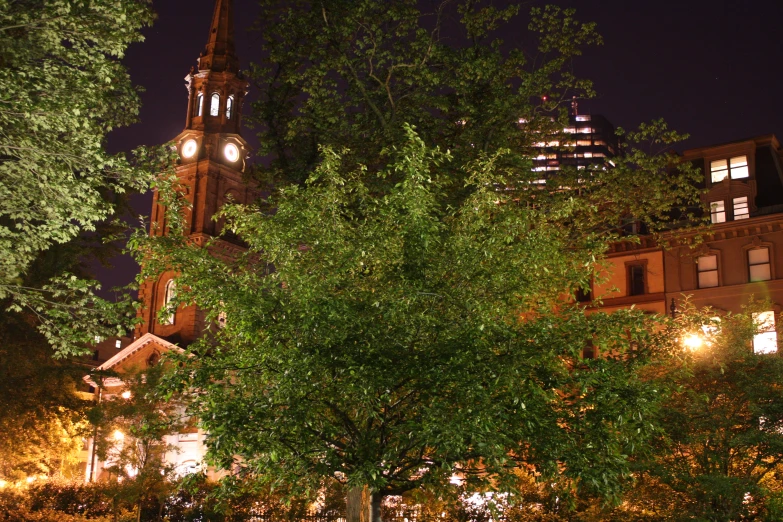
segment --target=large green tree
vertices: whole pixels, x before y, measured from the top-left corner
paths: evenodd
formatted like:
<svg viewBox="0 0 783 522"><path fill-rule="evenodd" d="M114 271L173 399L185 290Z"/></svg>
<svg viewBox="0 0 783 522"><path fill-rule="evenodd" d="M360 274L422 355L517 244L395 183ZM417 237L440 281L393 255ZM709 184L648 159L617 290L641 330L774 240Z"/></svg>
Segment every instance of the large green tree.
<svg viewBox="0 0 783 522"><path fill-rule="evenodd" d="M148 0L45 0L2 0L0 6L0 129L0 299L7 294L7 286L15 284L39 253L55 243L65 243L112 214L114 208L105 193L144 188L146 179L135 171L124 157L109 155L104 148L105 136L114 128L132 123L138 116L140 98L120 60L129 44L142 40L140 29L153 21L153 15Z"/></svg>
<svg viewBox="0 0 783 522"><path fill-rule="evenodd" d="M61 355L85 352L84 346L98 336L117 335L128 324L127 313L96 297L96 281L67 272L49 273L46 281L34 274L36 261L54 246L68 243L84 233L99 234L98 226L118 213L118 203L128 191L146 190L151 179L150 173L159 170L158 154L141 149L129 160L124 154L110 155L105 148L106 136L112 129L133 123L138 118L140 99L121 60L128 46L143 39L140 30L154 20L149 0L0 0L0 117L0 299L4 308L36 315L38 328ZM30 278L39 284L30 286Z"/></svg>
<svg viewBox="0 0 783 522"><path fill-rule="evenodd" d="M282 189L266 202L276 210L268 214L253 207L233 207L225 211L231 228L250 246L246 255L226 260L173 235L163 239L139 237L150 274L167 268L179 271L180 299L227 318L225 328L195 344L177 364L172 386L191 395L191 412L207 431L211 462L257 478L310 488L324 478L341 480L353 488L348 509L366 503L377 513L382 497L421 487L447 487L452 474L465 476L468 489L495 488L514 491L517 467L529 468L559 486L565 506L569 493L594 493L616 497L628 472L627 455L643 442L650 426L645 418L656 400L656 388L647 386L636 372L651 347L649 318L635 311L590 315L562 300L593 271L612 234L586 233L609 212L585 197L582 201L566 191L545 192L537 188L497 191L519 172L500 169L501 155L464 166L471 195L454 207L438 170L450 157L427 147L411 132L409 144L394 154L396 161L380 172L346 169L340 155L329 152L306 186ZM589 362L580 361L583 347L593 342L612 357ZM399 177L399 184L380 197L372 193L376 178ZM627 357L631 345L641 350Z"/></svg>
<svg viewBox="0 0 783 522"><path fill-rule="evenodd" d="M591 281L625 217L632 216L655 226L665 225L695 198L690 171L664 155L651 155L637 145L642 142L665 148L679 138L658 122L626 136L623 153L609 164L579 171L565 169L542 185L531 169L535 143L557 139L565 114L561 103L590 93L590 83L574 78L568 67L583 45L599 41L592 25L578 23L571 12L552 7L535 9L525 21L527 49L508 49L490 36L499 23L519 23L517 6L498 11L483 1L441 2L429 17L413 1L262 2L266 19L276 22L263 27L265 61L251 70L262 97L252 110L270 178L278 182L263 205L226 209L227 226L250 247L246 255L228 258L190 244L176 232L181 201L169 193L171 236L135 238L148 275L171 269L179 272L180 300L200 306L214 318L225 312L228 326L192 346L176 367L172 387L190 393L192 413L208 432L211 462L257 478L308 487L329 478L349 485L349 518L376 517L381 498L416 488L447 488L452 474L465 476L467 489L495 488L513 491L519 466L552 485L565 507L571 494L592 493L617 498L628 471L627 455L642 443L650 427L645 417L656 400L656 388L645 385L637 372L651 348L650 319L632 311L588 316L566 298ZM582 363L581 350L592 341L613 357Z"/></svg>

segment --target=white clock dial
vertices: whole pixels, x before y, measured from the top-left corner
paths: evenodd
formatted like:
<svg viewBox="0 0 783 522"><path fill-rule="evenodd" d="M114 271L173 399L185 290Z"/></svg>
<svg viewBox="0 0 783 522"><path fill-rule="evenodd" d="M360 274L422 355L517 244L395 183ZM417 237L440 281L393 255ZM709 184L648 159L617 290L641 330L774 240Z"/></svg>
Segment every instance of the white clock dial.
<svg viewBox="0 0 783 522"><path fill-rule="evenodd" d="M197 151L198 147L197 142L193 139L189 139L183 144L181 151L183 157L187 159L193 157Z"/></svg>
<svg viewBox="0 0 783 522"><path fill-rule="evenodd" d="M236 162L239 158L239 149L234 143L230 143L225 146L224 150L224 154L227 160L231 162Z"/></svg>

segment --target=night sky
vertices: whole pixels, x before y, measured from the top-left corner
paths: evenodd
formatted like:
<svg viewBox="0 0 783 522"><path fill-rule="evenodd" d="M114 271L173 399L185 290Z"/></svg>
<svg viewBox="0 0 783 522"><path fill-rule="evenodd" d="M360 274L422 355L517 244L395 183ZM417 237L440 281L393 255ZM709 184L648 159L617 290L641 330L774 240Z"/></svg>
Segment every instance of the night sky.
<svg viewBox="0 0 783 522"><path fill-rule="evenodd" d="M630 129L647 120L663 117L673 129L692 135L679 149L695 148L771 133L783 139L783 70L780 65L781 51L780 22L783 18L783 1L757 0L748 2L688 0L646 1L642 0L558 1L530 1L530 5L558 4L577 8L577 19L596 22L605 44L588 50L575 65L577 75L593 80L599 97L580 103L580 111L605 115L614 125ZM187 97L183 79L206 44L214 0L158 0L154 3L159 16L155 25L145 31L146 41L131 47L124 60L135 84L145 87L140 124L114 131L109 138L109 148L114 152L131 150L137 146L166 143L184 128ZM257 56L259 34L247 31L260 12L254 0L234 0L237 51L244 67ZM113 269L100 269L98 275L107 287L130 282L138 269L130 258L116 258ZM135 210L148 216L152 198L148 195L134 198ZM525 24L521 21L519 34L511 26L501 36L511 45L520 39ZM253 142L249 129L244 136Z"/></svg>

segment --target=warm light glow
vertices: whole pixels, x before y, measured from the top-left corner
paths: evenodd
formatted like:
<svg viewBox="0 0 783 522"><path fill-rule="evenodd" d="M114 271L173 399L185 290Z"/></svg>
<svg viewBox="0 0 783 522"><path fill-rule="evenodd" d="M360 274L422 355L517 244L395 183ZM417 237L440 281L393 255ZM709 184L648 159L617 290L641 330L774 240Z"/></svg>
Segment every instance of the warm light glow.
<svg viewBox="0 0 783 522"><path fill-rule="evenodd" d="M26 478L26 481L28 484L34 482L36 478L34 476L30 476Z"/></svg>
<svg viewBox="0 0 783 522"><path fill-rule="evenodd" d="M700 335L696 334L689 334L683 338L682 342L685 347L691 351L695 351L703 347L704 343L704 339Z"/></svg>
<svg viewBox="0 0 783 522"><path fill-rule="evenodd" d="M122 398L128 400L126 399L130 399L132 395L130 391L126 390L121 395Z"/></svg>
<svg viewBox="0 0 783 522"><path fill-rule="evenodd" d="M190 158L194 156L197 151L198 147L197 142L193 139L188 139L182 147L182 156L185 158Z"/></svg>
<svg viewBox="0 0 783 522"><path fill-rule="evenodd" d="M119 430L116 430L113 435L113 438L117 441L123 441L125 436L124 433Z"/></svg>
<svg viewBox="0 0 783 522"><path fill-rule="evenodd" d="M2 489L8 486L8 482L0 479L0 489Z"/></svg>
<svg viewBox="0 0 783 522"><path fill-rule="evenodd" d="M239 158L239 149L235 144L231 143L225 146L224 150L224 154L226 158L231 162L236 162Z"/></svg>

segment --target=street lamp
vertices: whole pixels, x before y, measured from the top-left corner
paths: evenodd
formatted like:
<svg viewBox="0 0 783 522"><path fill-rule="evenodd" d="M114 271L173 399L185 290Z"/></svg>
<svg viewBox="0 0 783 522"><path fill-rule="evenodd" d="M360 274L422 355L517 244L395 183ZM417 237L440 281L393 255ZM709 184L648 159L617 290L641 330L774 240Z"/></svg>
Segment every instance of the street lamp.
<svg viewBox="0 0 783 522"><path fill-rule="evenodd" d="M695 351L701 348L705 344L703 338L698 334L693 333L687 335L682 339L682 343L685 347L691 351Z"/></svg>

